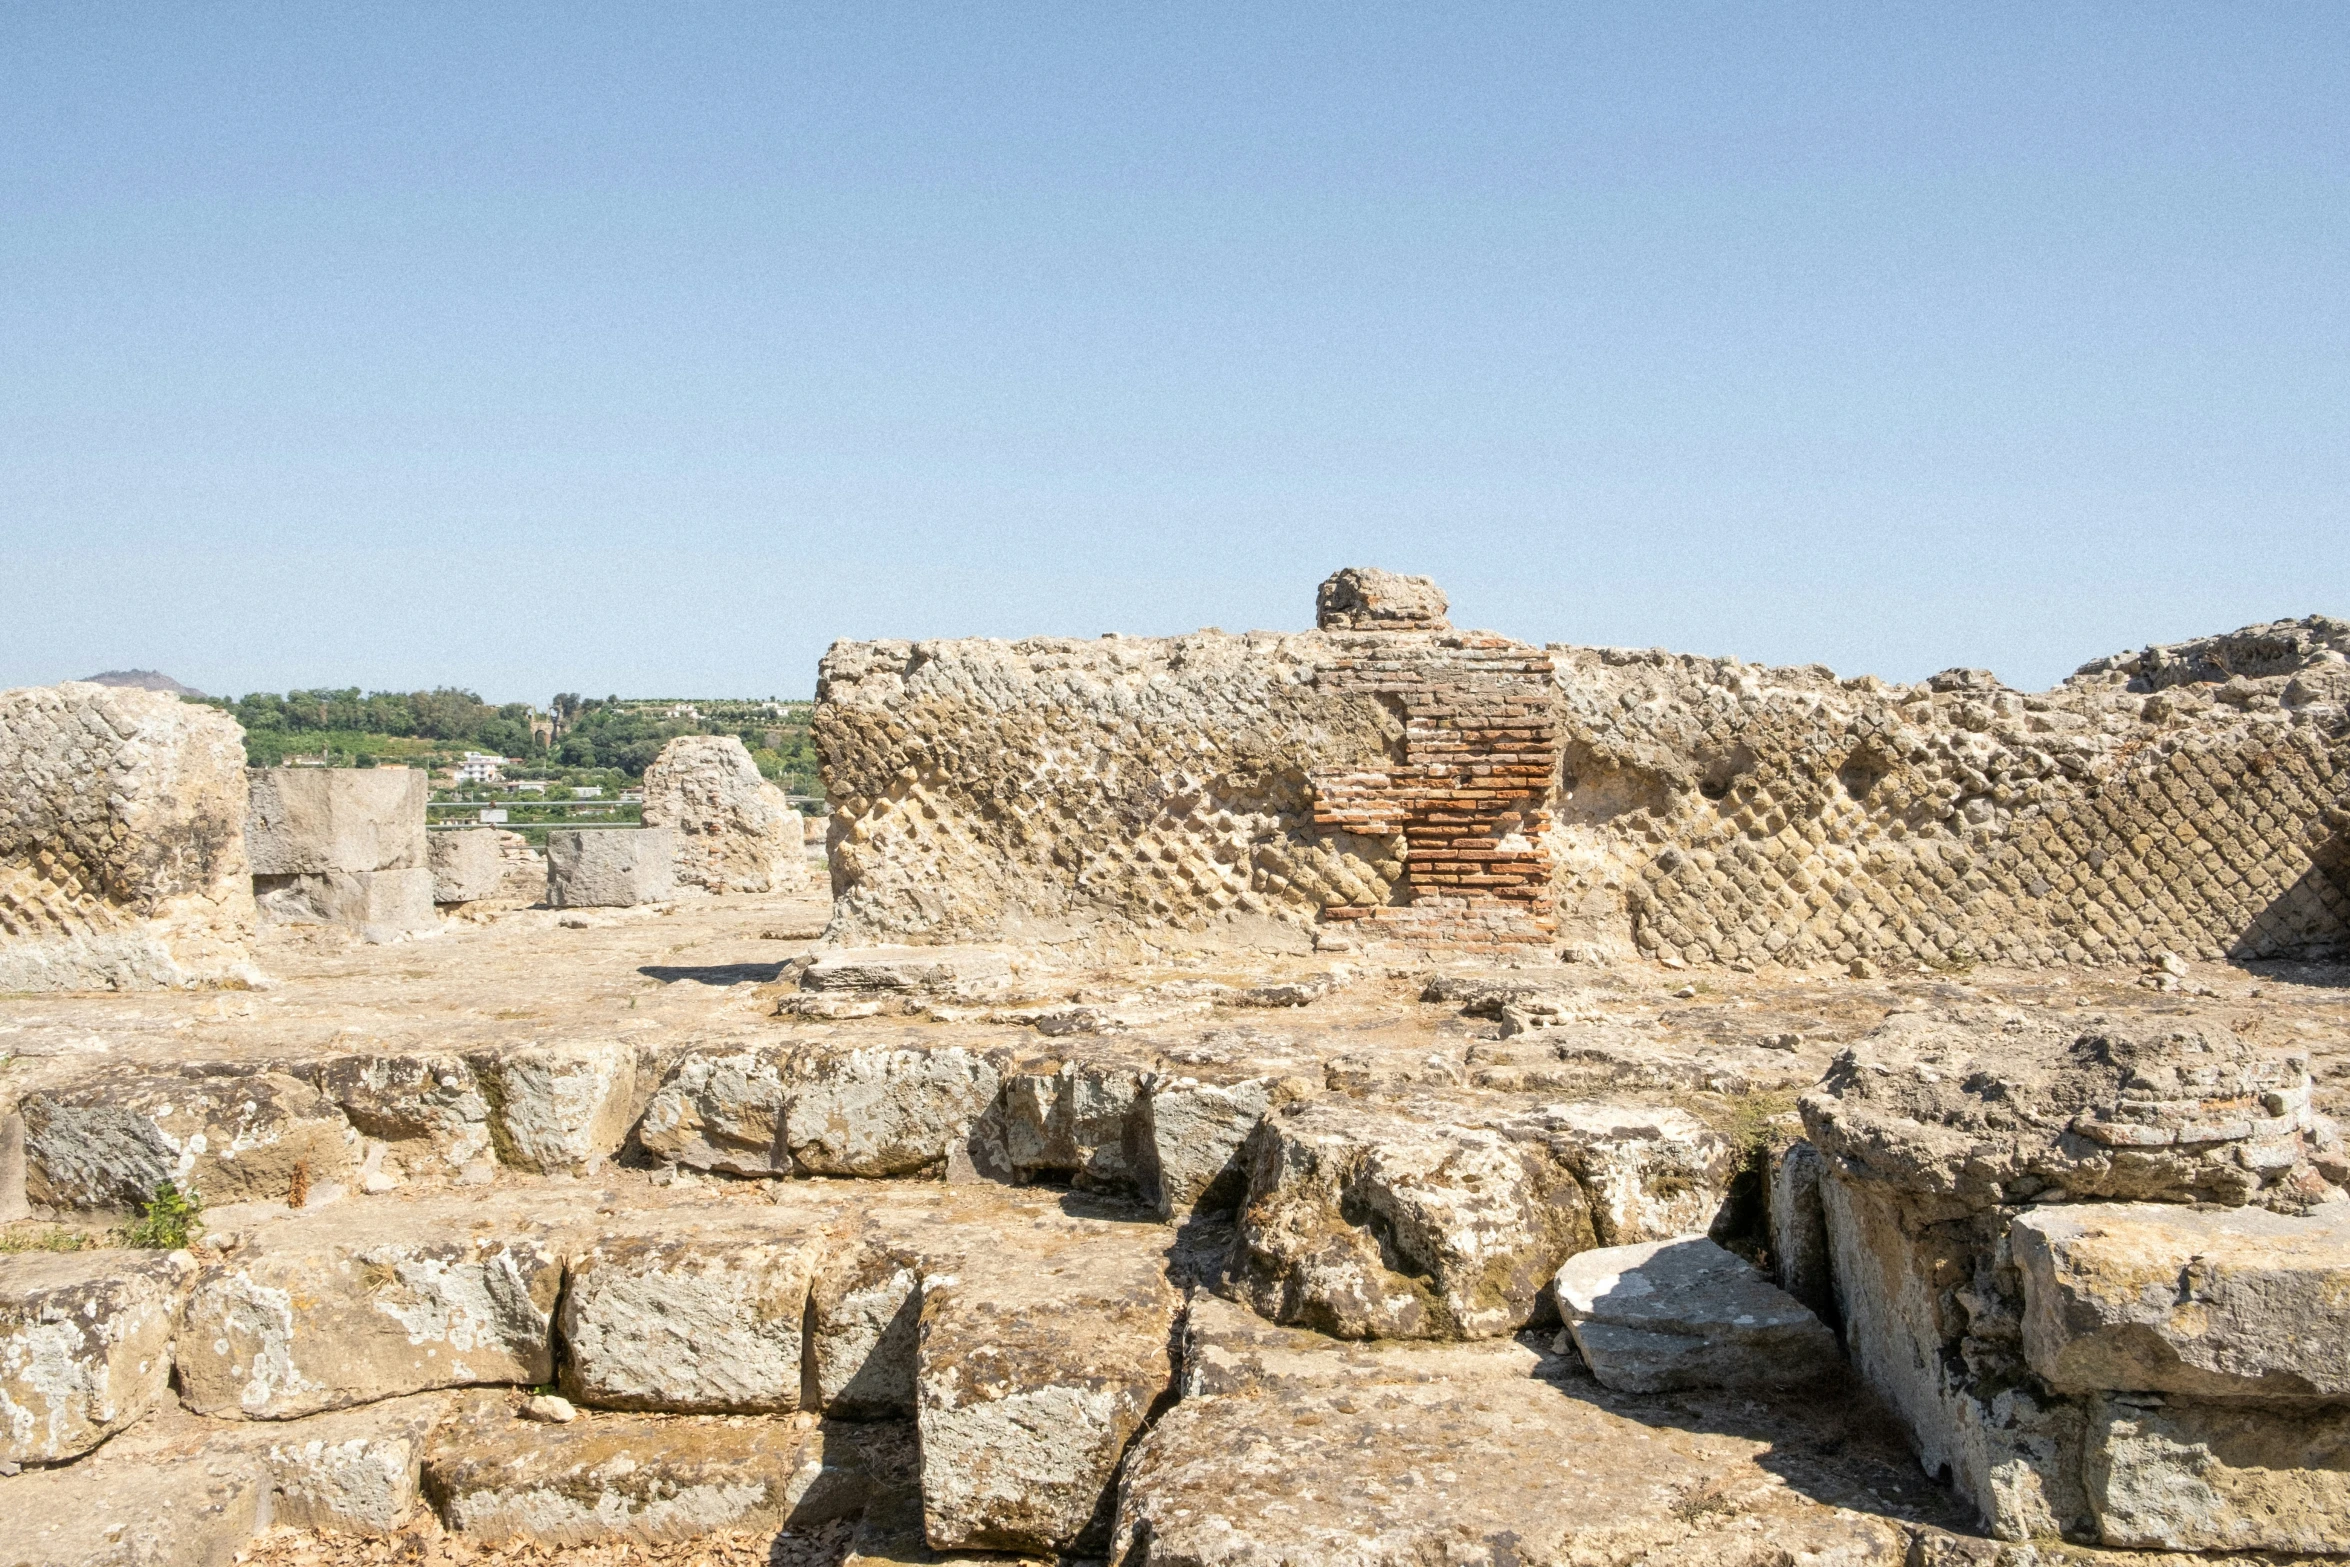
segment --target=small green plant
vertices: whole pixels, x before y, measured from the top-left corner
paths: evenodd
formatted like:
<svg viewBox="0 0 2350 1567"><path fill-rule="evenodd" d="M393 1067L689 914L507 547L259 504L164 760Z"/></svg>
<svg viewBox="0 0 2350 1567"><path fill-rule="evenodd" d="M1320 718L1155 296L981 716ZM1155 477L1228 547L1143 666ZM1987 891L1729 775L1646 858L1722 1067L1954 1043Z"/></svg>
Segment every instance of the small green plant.
<svg viewBox="0 0 2350 1567"><path fill-rule="evenodd" d="M157 1183L153 1199L144 1205L141 1219L127 1228L125 1237L128 1244L135 1247L170 1250L185 1248L201 1230L202 1201L194 1191L182 1193L173 1181L166 1179Z"/></svg>

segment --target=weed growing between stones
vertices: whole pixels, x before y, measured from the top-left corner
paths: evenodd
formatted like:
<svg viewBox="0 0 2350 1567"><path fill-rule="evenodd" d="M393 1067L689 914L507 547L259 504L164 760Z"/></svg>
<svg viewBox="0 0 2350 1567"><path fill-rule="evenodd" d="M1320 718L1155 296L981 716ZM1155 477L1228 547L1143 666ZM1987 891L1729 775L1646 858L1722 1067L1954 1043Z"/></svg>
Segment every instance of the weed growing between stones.
<svg viewBox="0 0 2350 1567"><path fill-rule="evenodd" d="M173 1181L166 1179L157 1183L153 1199L144 1205L142 1218L126 1228L126 1243L135 1247L169 1250L185 1248L202 1229L202 1200L193 1190L182 1194Z"/></svg>

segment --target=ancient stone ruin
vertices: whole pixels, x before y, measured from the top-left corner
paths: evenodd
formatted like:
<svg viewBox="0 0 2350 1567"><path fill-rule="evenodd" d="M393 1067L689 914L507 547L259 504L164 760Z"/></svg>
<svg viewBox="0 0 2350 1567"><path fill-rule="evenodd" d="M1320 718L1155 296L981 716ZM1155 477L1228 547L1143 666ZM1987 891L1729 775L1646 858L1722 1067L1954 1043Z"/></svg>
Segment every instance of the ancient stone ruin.
<svg viewBox="0 0 2350 1567"><path fill-rule="evenodd" d="M1563 946L1576 954L1729 964L2047 965L2336 951L2350 938L2350 835L2341 716L2350 692L2350 623L2316 617L2099 661L2048 693L2013 692L1981 670L1950 670L1917 687L1658 652L1528 645L1447 625L1444 596L1425 580L1351 570L1323 585L1317 632L1136 639L841 643L824 658L817 729L832 801L835 892L843 934L938 939L998 930L1054 941L1130 937L1156 949L1215 943L1306 949L1317 938L1469 954Z"/></svg>
<svg viewBox="0 0 2350 1567"><path fill-rule="evenodd" d="M643 828L554 834L540 900L507 897L516 861L494 831L436 835L411 867L405 803L344 813L367 784L245 782L232 726L161 697L75 686L0 696L12 886L0 962L37 982L0 1009L0 1563L325 1567L405 1561L1216 1565L2230 1567L2350 1557L2350 999L2343 839L2350 625L2313 617L2101 661L2037 696L1958 670L1914 688L1659 653L1548 647L1458 629L1427 580L1354 569L1322 585L1314 632L835 645L815 725L831 799L829 893L792 884L798 833L727 744L665 753ZM252 875L268 900L363 876L428 877L439 935L379 943L251 917ZM192 909L241 911L236 990L194 960Z"/></svg>

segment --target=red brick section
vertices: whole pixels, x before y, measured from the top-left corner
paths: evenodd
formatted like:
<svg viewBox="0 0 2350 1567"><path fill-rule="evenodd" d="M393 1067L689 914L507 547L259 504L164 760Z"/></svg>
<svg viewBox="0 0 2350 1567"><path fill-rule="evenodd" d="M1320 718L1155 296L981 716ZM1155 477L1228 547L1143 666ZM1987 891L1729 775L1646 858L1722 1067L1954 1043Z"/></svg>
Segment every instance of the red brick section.
<svg viewBox="0 0 2350 1567"><path fill-rule="evenodd" d="M1335 652L1319 678L1334 693L1381 693L1401 702L1406 724L1404 761L1392 770L1314 773L1316 824L1371 836L1406 839L1404 903L1377 908L1336 906L1323 910L1327 921L1370 921L1373 937L1462 951L1501 951L1548 943L1556 934L1551 860L1542 847L1559 749L1552 662L1535 647L1474 633L1334 633Z"/></svg>

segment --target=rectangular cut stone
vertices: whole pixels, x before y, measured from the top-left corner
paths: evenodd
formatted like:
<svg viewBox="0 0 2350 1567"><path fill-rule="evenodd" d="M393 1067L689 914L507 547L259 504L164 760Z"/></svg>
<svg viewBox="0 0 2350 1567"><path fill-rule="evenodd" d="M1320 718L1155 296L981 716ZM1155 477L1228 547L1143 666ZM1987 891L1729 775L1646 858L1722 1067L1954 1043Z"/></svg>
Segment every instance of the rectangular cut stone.
<svg viewBox="0 0 2350 1567"><path fill-rule="evenodd" d="M428 857L433 877L432 901L443 905L479 901L503 896L507 865L502 836L495 827L431 833L428 844Z"/></svg>
<svg viewBox="0 0 2350 1567"><path fill-rule="evenodd" d="M380 942L439 931L441 924L434 907L434 874L423 867L367 872L330 872L256 876L253 887L262 918L273 923L334 925L353 930L366 940Z"/></svg>
<svg viewBox="0 0 2350 1567"><path fill-rule="evenodd" d="M635 1112L636 1054L630 1046L615 1042L575 1042L525 1046L471 1055L467 1059L490 1105L489 1129L499 1163L541 1174L585 1173L620 1150Z"/></svg>
<svg viewBox="0 0 2350 1567"><path fill-rule="evenodd" d="M401 767L352 768L281 767L250 769L250 803L244 827L253 874L258 877L428 869L426 810L429 779L424 770Z"/></svg>
<svg viewBox="0 0 2350 1567"><path fill-rule="evenodd" d="M817 1230L792 1236L725 1232L671 1238L631 1236L600 1240L572 1256L561 1310L565 1389L575 1400L600 1407L690 1413L788 1413L801 1407L804 1324L812 1276L825 1256L827 1236Z"/></svg>
<svg viewBox="0 0 2350 1567"><path fill-rule="evenodd" d="M2350 1410L2340 1405L2263 1407L2185 1399L2111 1397L2098 1400L2090 1424L2084 1479L2103 1544L2144 1550L2350 1554Z"/></svg>
<svg viewBox="0 0 2350 1567"><path fill-rule="evenodd" d="M455 1201L392 1203L348 1203L260 1226L232 1255L202 1268L189 1301L178 1360L182 1399L195 1412L218 1417L281 1420L393 1396L482 1383L543 1384L554 1375L552 1318L568 1245L553 1227L520 1213Z"/></svg>
<svg viewBox="0 0 2350 1567"><path fill-rule="evenodd" d="M2212 1397L2350 1397L2350 1206L2336 1202L2303 1219L2252 1208L2200 1209L2170 1204L2077 1204L2035 1208L2016 1219L2010 1243L2025 1284L2025 1348L2033 1369L2059 1390L2172 1392Z"/></svg>
<svg viewBox="0 0 2350 1567"><path fill-rule="evenodd" d="M676 895L671 831L665 828L634 829L563 829L548 834L548 902L553 907L626 907L668 901Z"/></svg>
<svg viewBox="0 0 2350 1567"><path fill-rule="evenodd" d="M20 1463L55 1463L78 1456L144 1417L159 1401L167 1402L175 1321L195 1269L185 1253L97 1252L0 1256L0 1457Z"/></svg>

